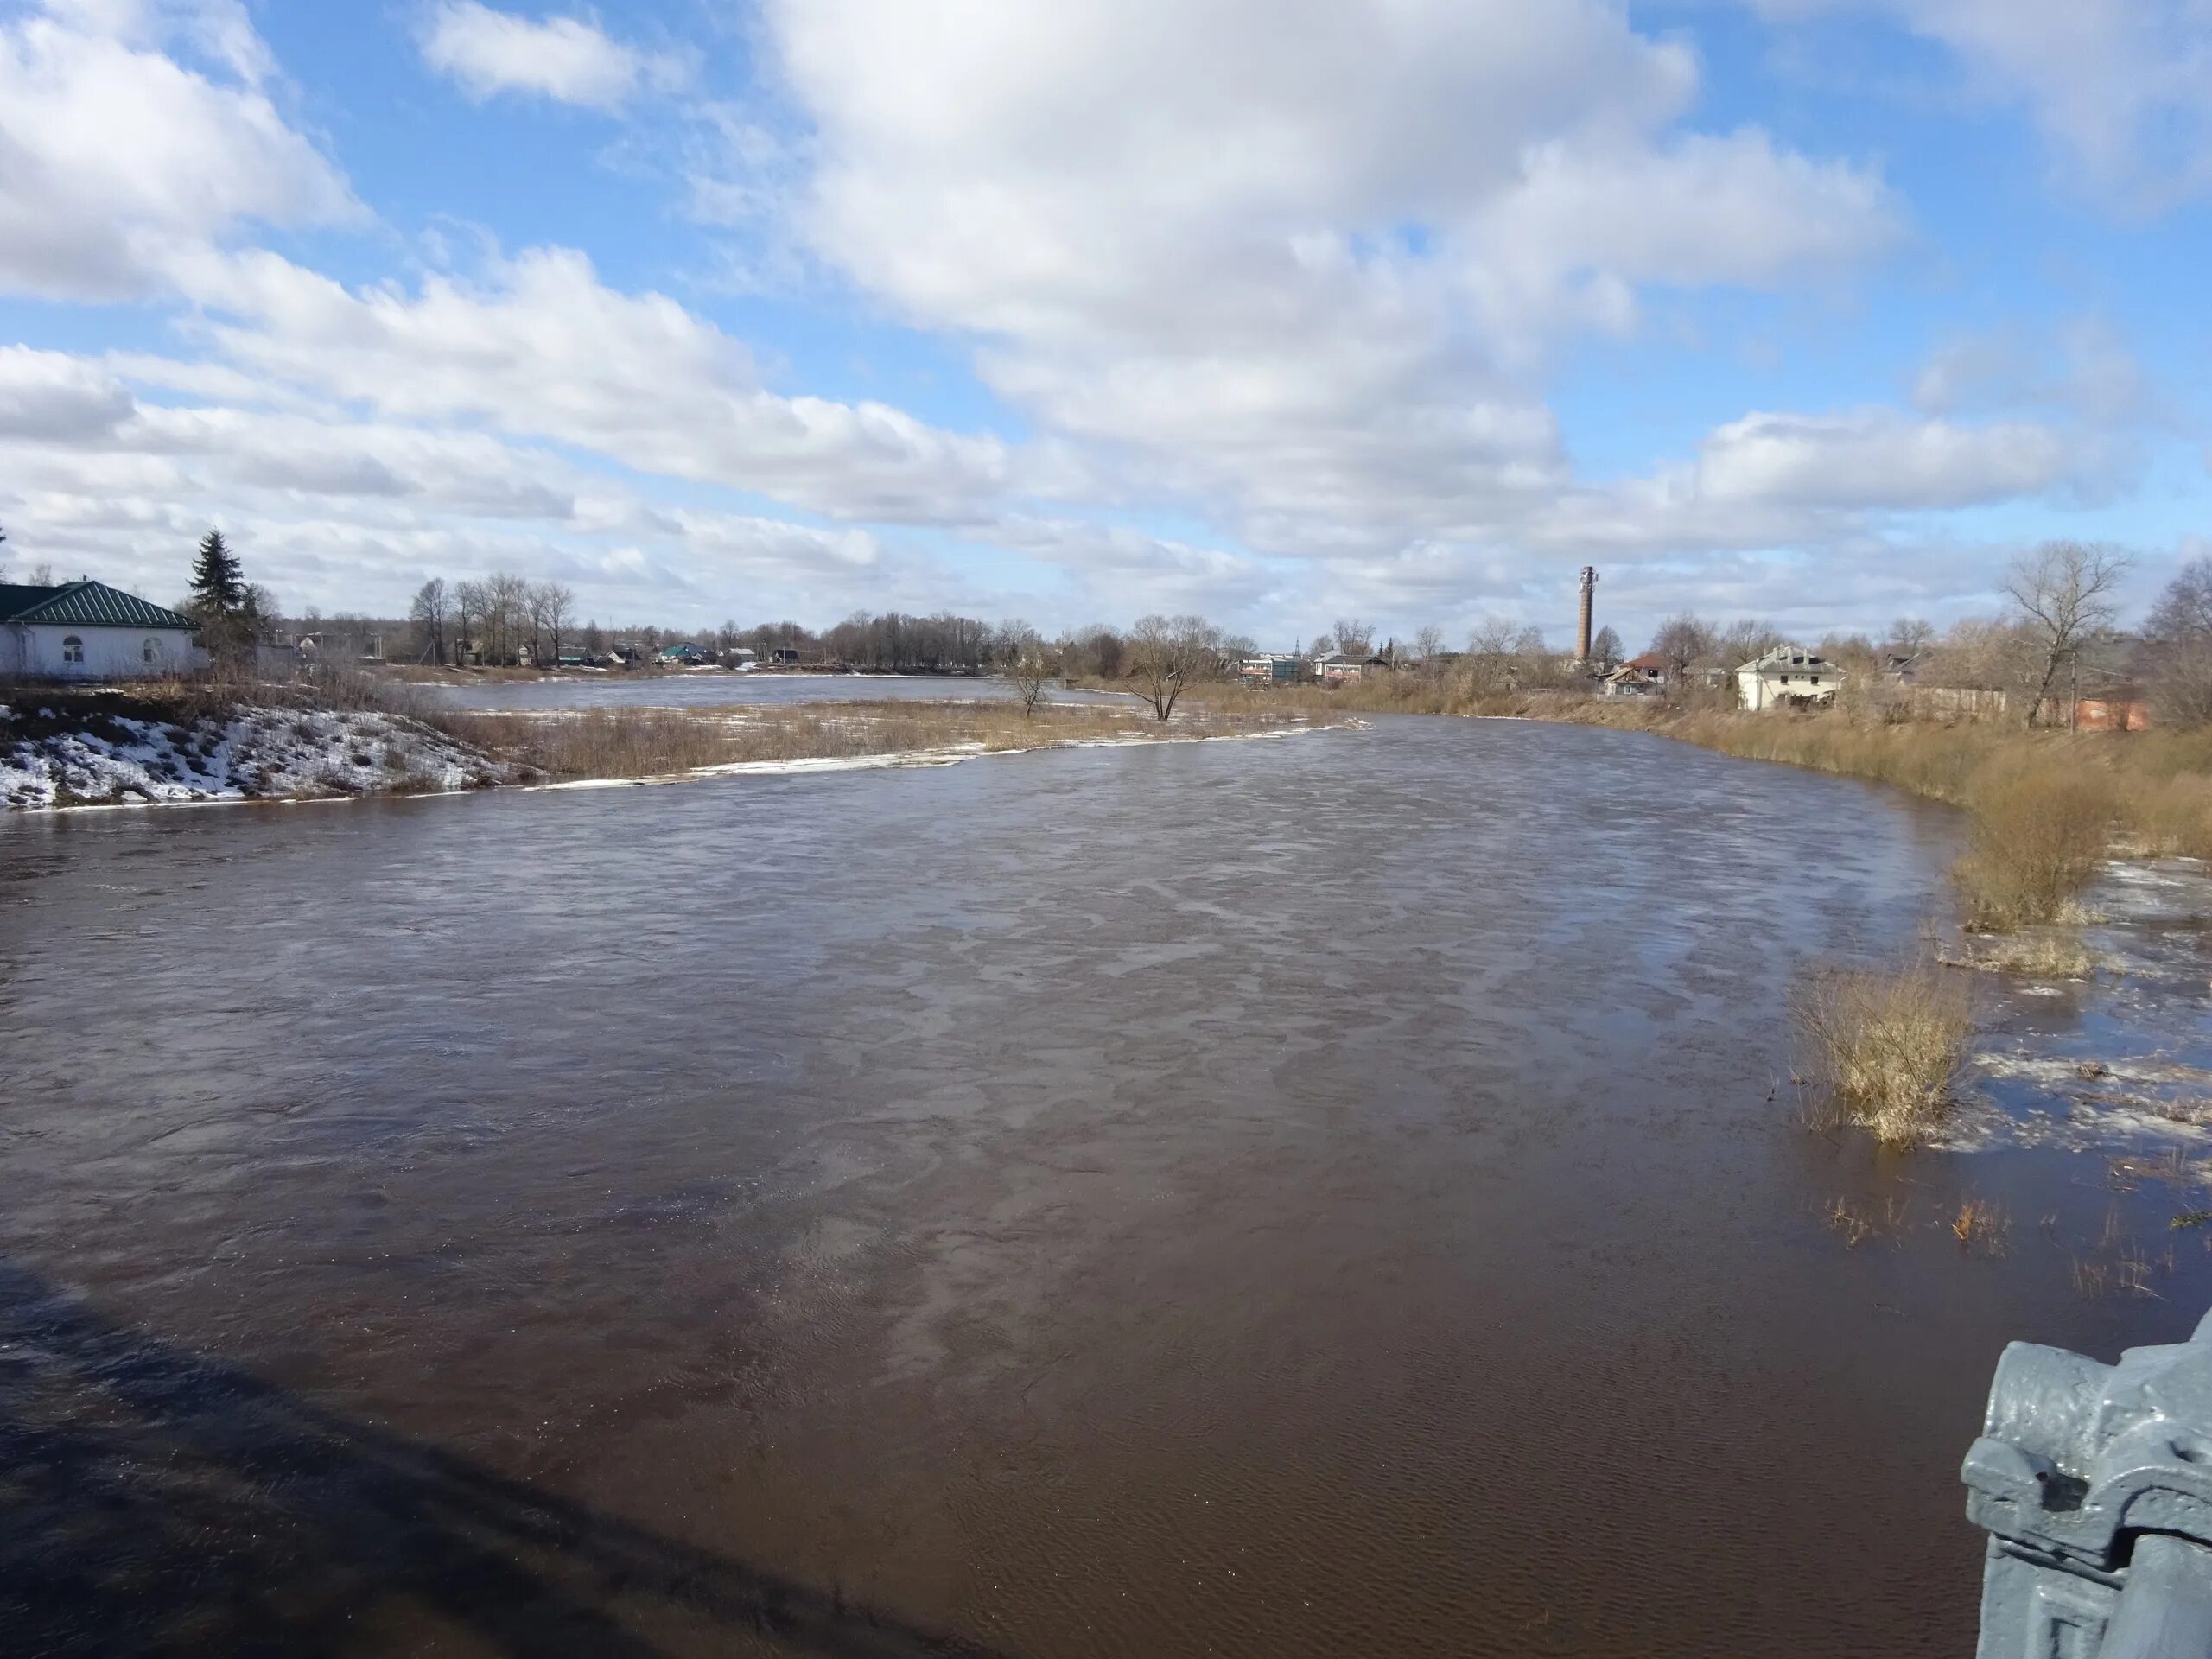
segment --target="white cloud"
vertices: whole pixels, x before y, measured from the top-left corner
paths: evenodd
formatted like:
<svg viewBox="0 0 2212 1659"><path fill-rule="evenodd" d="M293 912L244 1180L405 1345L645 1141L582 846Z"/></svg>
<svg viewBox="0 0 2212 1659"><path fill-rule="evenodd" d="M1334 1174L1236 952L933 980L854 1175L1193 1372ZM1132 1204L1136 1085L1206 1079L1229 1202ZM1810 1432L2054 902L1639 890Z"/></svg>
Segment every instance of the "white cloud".
<svg viewBox="0 0 2212 1659"><path fill-rule="evenodd" d="M1879 510L1955 508L2042 493L2088 475L2082 443L2044 425L2023 421L1975 427L1908 416L1882 409L1825 416L1754 413L1716 429L1701 446L1694 473L1700 493L1709 499L1809 507Z"/></svg>
<svg viewBox="0 0 2212 1659"><path fill-rule="evenodd" d="M96 365L66 354L13 346L0 348L0 437L60 445L97 442L111 435L134 411L133 399L119 381Z"/></svg>
<svg viewBox="0 0 2212 1659"><path fill-rule="evenodd" d="M927 609L942 601L940 576L861 528L823 528L710 508L658 506L626 483L551 453L475 431L362 418L341 408L241 408L217 402L143 403L132 385L193 378L138 359L143 375L122 375L112 363L18 348L0 353L0 517L20 557L97 571L158 598L181 588L194 540L212 522L232 531L253 573L295 606L397 610L412 588L430 575L472 575L496 566L569 581L603 613L677 615L694 622L776 613L821 617L892 602Z"/></svg>
<svg viewBox="0 0 2212 1659"><path fill-rule="evenodd" d="M645 86L671 82L680 73L680 66L668 57L649 54L613 40L594 23L569 16L534 19L493 9L475 0L442 0L426 18L420 42L424 60L433 68L451 76L480 101L505 92L524 93L602 111L618 110Z"/></svg>
<svg viewBox="0 0 2212 1659"><path fill-rule="evenodd" d="M1132 494L1163 490L1205 505L1266 550L1384 549L1460 531L1521 492L1564 477L1557 431L1530 385L1560 331L1633 327L1647 286L1772 286L1860 265L1895 234L1897 206L1872 173L1788 152L1755 130L1715 137L1684 130L1699 77L1686 47L1636 33L1618 7L1595 0L1396 0L1387 5L1271 0L972 0L955 17L885 0L770 0L766 14L791 99L810 120L811 175L795 208L798 232L816 253L920 325L977 337L987 383L1052 431L1083 438Z"/></svg>
<svg viewBox="0 0 2212 1659"><path fill-rule="evenodd" d="M98 4L54 3L0 27L0 290L73 301L130 298L161 290L176 266L248 223L326 223L350 219L359 212L341 177L308 141L288 125L257 79L238 77L238 65L259 73L258 41L232 6L161 10L114 0ZM226 77L188 68L156 45L167 30L180 30L230 66Z"/></svg>
<svg viewBox="0 0 2212 1659"><path fill-rule="evenodd" d="M2157 207L2212 188L2212 6L2204 0L1750 0L1756 10L1779 20L1838 11L1872 12L1952 50L1981 92L2023 102L2058 153L2088 188L2138 207Z"/></svg>
<svg viewBox="0 0 2212 1659"><path fill-rule="evenodd" d="M1925 412L1942 414L1964 410L2015 410L2035 408L2063 410L2099 426L2113 426L2168 418L2140 363L2117 332L2099 319L2088 318L2032 334L2018 327L2002 328L1951 340L1931 353L1912 383L1912 404Z"/></svg>
<svg viewBox="0 0 2212 1659"><path fill-rule="evenodd" d="M1000 439L944 432L887 404L784 396L765 389L745 347L664 295L623 295L601 284L581 252L548 248L498 264L482 286L434 275L413 295L391 286L357 291L270 254L203 266L194 279L197 296L231 320L213 326L213 339L233 362L285 383L360 402L386 415L410 420L490 420L507 432L569 442L644 471L755 490L839 518L936 522L973 516L978 501L1007 487L1014 461Z"/></svg>

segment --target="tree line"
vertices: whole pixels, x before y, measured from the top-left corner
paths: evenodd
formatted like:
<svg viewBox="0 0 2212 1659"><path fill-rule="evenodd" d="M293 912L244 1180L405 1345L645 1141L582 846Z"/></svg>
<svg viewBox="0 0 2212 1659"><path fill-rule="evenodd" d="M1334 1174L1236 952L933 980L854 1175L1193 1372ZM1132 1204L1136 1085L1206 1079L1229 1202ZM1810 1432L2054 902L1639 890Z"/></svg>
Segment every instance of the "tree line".
<svg viewBox="0 0 2212 1659"><path fill-rule="evenodd" d="M411 639L412 653L423 662L550 664L572 648L597 657L618 644L651 651L684 639L709 650L874 671L1010 674L1020 683L1052 678L1134 682L1163 720L1189 683L1230 676L1254 644L1195 614L1147 616L1126 629L1097 623L1047 639L1025 620L995 622L955 613L855 613L819 633L790 620L690 632L645 624L609 630L593 619L579 621L573 589L499 571L478 579L425 581L404 619L334 618L332 633ZM1902 616L1880 635L1828 632L1809 645L1845 671L1847 689L1880 685L1884 669L1909 662L1917 685L2001 694L2031 723L2087 689L2139 689L2164 723L2212 724L2212 556L2183 564L2136 630L2120 626L2119 594L2132 563L2117 549L2056 540L2021 555L2006 571L2003 613L1961 620L1941 632L1923 619ZM1623 641L1610 626L1596 634L1587 664L1550 649L1541 629L1493 618L1476 626L1462 652L1448 651L1441 628L1424 626L1403 645L1353 615L1291 653L1316 658L1335 653L1428 675L1456 674L1477 694L1581 687L1623 661ZM202 642L220 662L238 658L275 635L281 621L275 596L249 577L219 529L200 540L181 609L200 625ZM1783 632L1756 618L1721 623L1680 612L1660 623L1646 647L1680 693L1707 684L1724 696L1732 671L1786 643ZM43 565L22 574L35 585L52 581Z"/></svg>
<svg viewBox="0 0 2212 1659"><path fill-rule="evenodd" d="M1845 671L1846 702L1876 695L1888 670L1908 671L1916 687L1998 695L2028 724L2050 721L2055 709L2069 709L2076 697L2113 692L2141 695L2164 724L2193 725L2212 721L2212 559L2198 558L2183 566L2136 630L2121 628L2119 596L2133 562L2116 548L2054 540L2015 558L2003 579L2004 607L1999 614L1961 619L1941 632L1924 619L1900 616L1882 635L1830 632L1807 645ZM1646 652L1661 661L1676 687L1689 689L1789 642L1773 626L1753 620L1720 626L1685 613L1668 618L1656 631Z"/></svg>

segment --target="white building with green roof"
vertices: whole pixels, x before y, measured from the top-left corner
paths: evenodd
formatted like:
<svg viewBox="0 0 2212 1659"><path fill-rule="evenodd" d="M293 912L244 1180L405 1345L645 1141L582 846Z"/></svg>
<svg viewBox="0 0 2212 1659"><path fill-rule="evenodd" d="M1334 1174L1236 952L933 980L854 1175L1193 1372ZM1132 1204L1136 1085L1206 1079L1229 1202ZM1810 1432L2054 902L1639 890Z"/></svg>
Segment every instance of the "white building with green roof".
<svg viewBox="0 0 2212 1659"><path fill-rule="evenodd" d="M0 677L97 682L174 676L202 665L206 658L192 644L195 625L190 618L88 578L53 587L0 584Z"/></svg>

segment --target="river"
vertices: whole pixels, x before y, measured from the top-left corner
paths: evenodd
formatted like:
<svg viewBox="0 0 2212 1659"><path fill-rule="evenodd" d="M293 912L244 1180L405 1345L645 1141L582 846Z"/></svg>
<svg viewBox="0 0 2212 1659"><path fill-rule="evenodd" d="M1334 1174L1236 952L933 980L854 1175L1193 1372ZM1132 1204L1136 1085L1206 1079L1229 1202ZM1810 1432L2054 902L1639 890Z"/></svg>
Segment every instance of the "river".
<svg viewBox="0 0 2212 1659"><path fill-rule="evenodd" d="M23 817L0 823L0 1620L29 1652L924 1655L1947 1655L1972 1650L1980 1559L1955 1476L2001 1345L2020 1337L2094 1351L2185 1335L2212 1293L2200 1246L2164 1266L2157 1298L2077 1295L2071 1265L2107 1217L2160 1227L2159 1193L2050 1147L1886 1158L1793 1121L1785 997L1810 964L1910 938L1958 842L1951 816L1873 788L1600 729L1388 718L1371 728L1274 740L1007 755L935 770L713 780L682 787ZM1941 1221L1970 1192L2014 1218L2004 1255L1965 1251ZM1847 1249L1827 1216L1839 1198L1901 1217L1892 1236Z"/></svg>

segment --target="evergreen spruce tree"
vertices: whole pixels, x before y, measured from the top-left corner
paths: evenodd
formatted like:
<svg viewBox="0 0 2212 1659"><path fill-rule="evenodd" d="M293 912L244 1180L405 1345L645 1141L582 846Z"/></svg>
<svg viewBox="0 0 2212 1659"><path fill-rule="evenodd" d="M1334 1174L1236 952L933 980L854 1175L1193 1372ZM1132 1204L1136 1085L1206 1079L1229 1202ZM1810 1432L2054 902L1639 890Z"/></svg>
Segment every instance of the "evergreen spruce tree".
<svg viewBox="0 0 2212 1659"><path fill-rule="evenodd" d="M248 594L241 567L219 531L211 529L200 541L191 579L192 607L204 622L213 624L235 616L245 608Z"/></svg>

